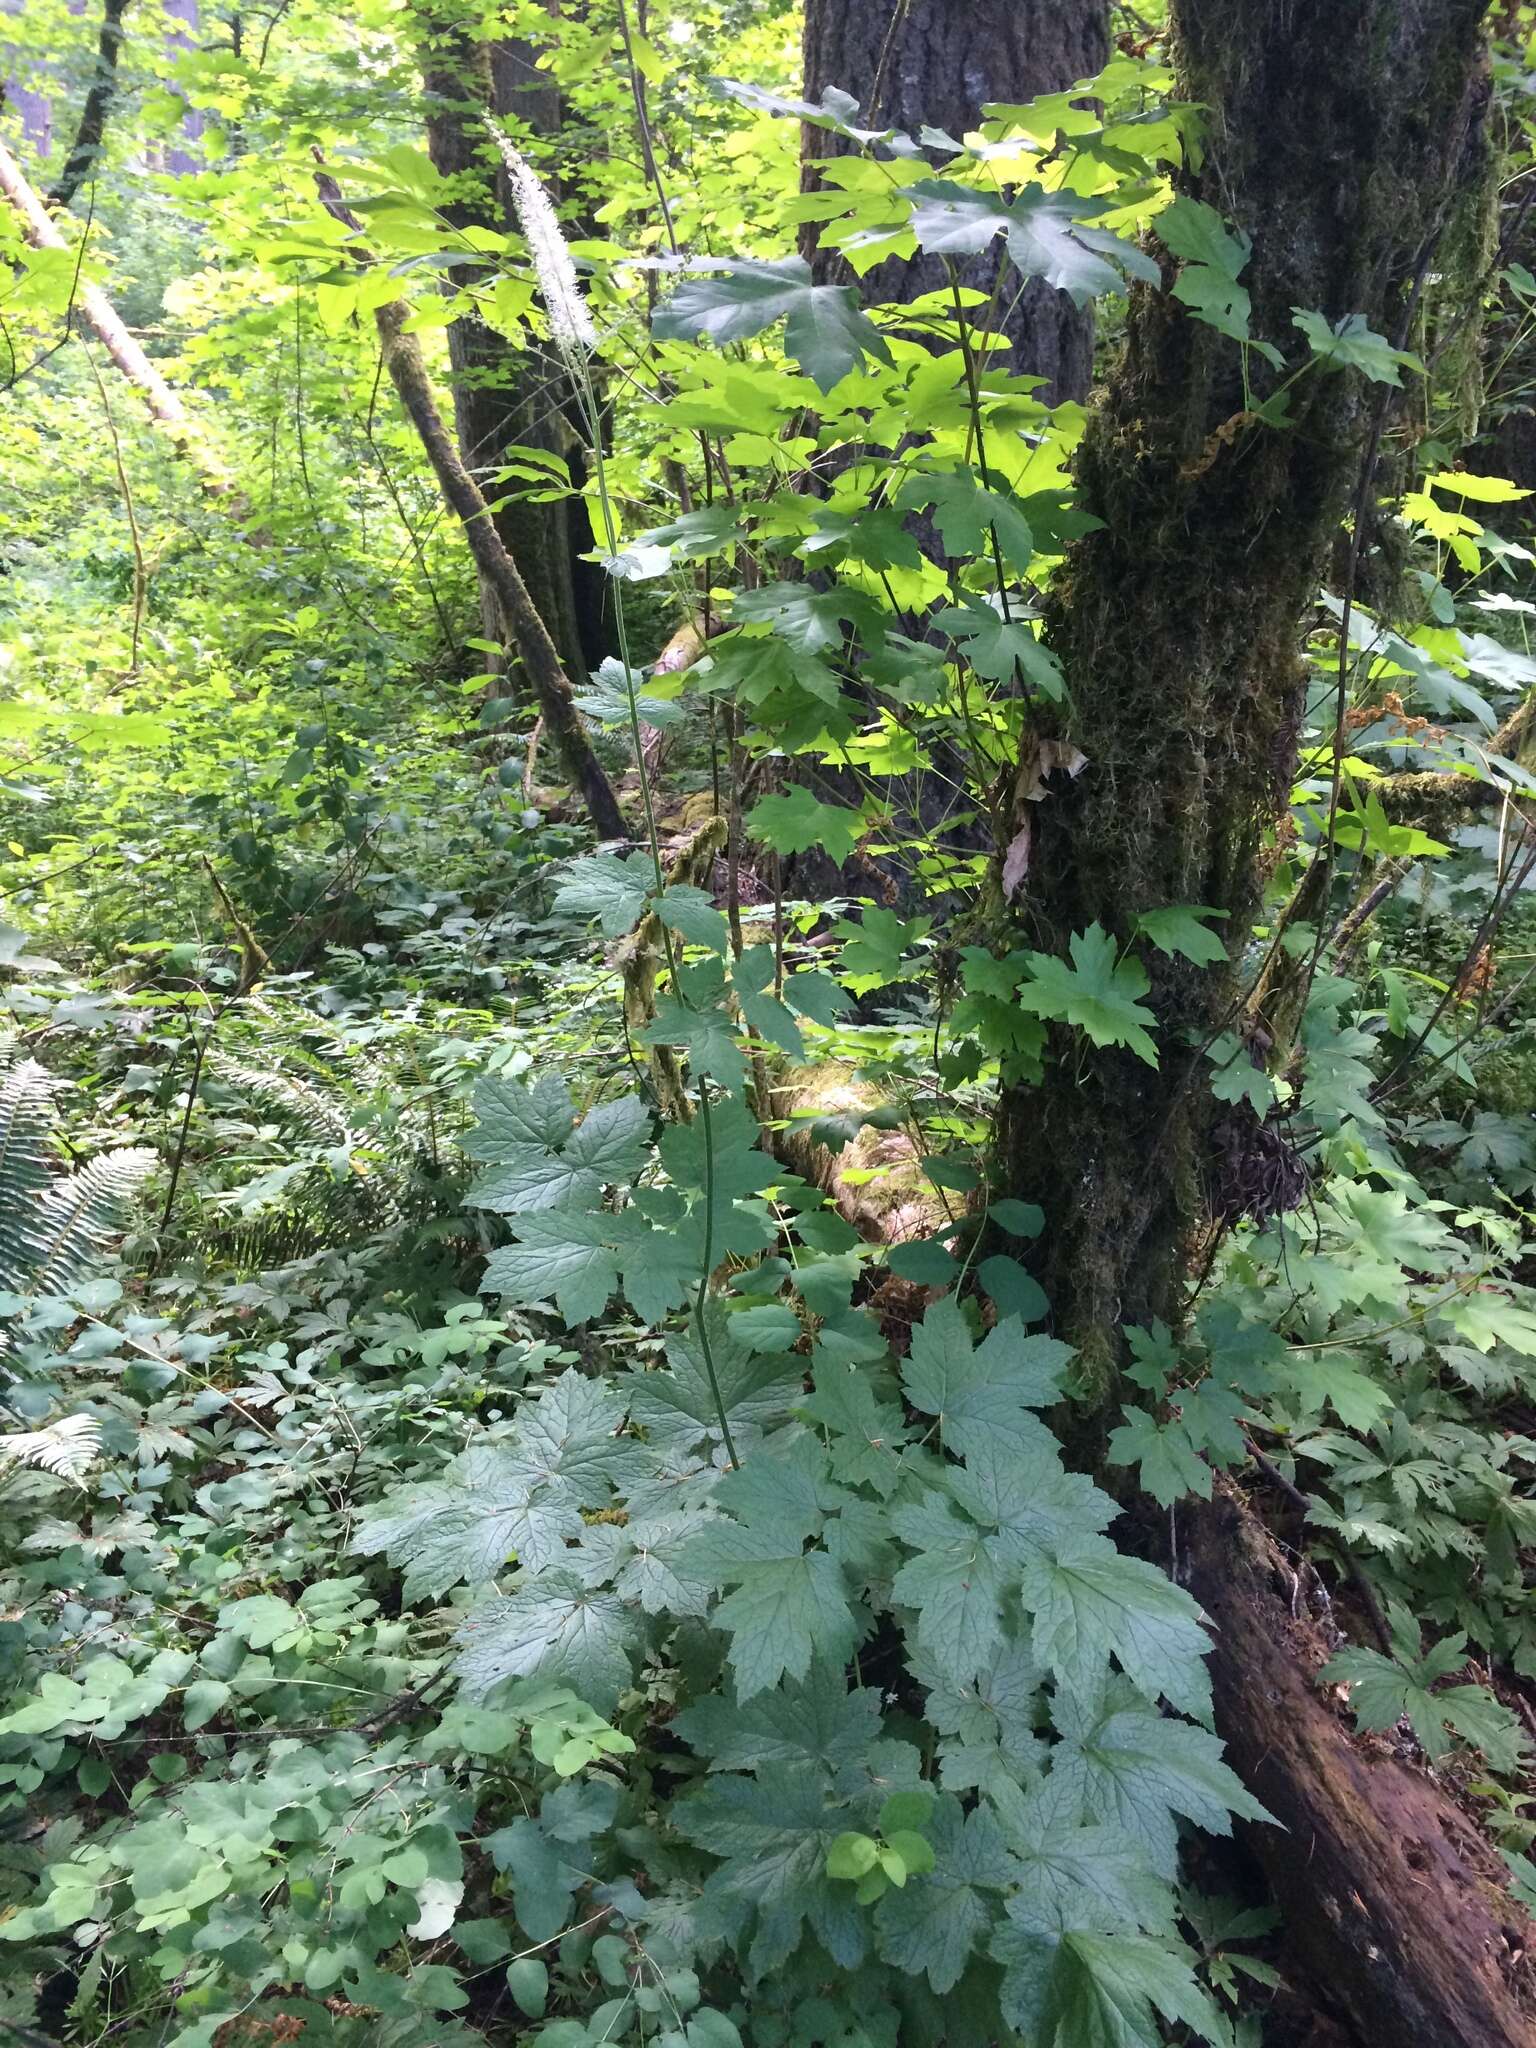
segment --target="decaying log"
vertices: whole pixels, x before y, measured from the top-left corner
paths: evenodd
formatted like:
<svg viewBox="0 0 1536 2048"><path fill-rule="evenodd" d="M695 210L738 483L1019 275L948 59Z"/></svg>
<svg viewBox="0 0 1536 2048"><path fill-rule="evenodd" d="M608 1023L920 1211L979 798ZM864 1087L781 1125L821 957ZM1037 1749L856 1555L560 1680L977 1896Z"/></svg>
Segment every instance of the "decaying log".
<svg viewBox="0 0 1536 2048"><path fill-rule="evenodd" d="M771 1115L785 1124L773 1133L774 1155L832 1196L839 1211L868 1243L891 1244L929 1236L951 1221L940 1190L924 1174L920 1150L908 1130L865 1124L849 1144L836 1152L811 1136L815 1120L888 1109L890 1099L874 1084L861 1080L851 1064L831 1060L796 1070L771 1090Z"/></svg>
<svg viewBox="0 0 1536 2048"><path fill-rule="evenodd" d="M1218 1725L1231 1765L1282 1826L1252 1826L1246 1833L1281 1910L1293 1983L1338 2016L1360 2048L1536 2048L1536 1973L1528 1957L1536 1930L1501 1882L1502 1865L1476 1826L1430 1775L1362 1742L1314 1676L1329 1651L1304 1612L1296 1614L1284 1589L1295 1579L1263 1526L1230 1490L1180 1516L1181 1576L1215 1626L1211 1667Z"/></svg>

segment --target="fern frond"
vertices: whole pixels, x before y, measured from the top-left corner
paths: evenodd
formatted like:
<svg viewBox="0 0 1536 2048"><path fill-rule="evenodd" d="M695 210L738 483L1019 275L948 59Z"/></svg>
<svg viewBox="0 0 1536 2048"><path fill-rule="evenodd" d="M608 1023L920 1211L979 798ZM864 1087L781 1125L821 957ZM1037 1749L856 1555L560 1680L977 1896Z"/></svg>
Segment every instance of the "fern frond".
<svg viewBox="0 0 1536 2048"><path fill-rule="evenodd" d="M279 1066L259 1068L232 1056L215 1053L208 1062L215 1075L239 1087L253 1102L274 1112L274 1120L285 1125L297 1125L306 1136L314 1136L316 1124L326 1127L337 1144L354 1144L357 1138L344 1107L333 1100L324 1087Z"/></svg>
<svg viewBox="0 0 1536 2048"><path fill-rule="evenodd" d="M101 1454L100 1422L87 1414L63 1417L37 1430L0 1434L0 1470L12 1467L28 1467L78 1481Z"/></svg>
<svg viewBox="0 0 1536 2048"><path fill-rule="evenodd" d="M102 1242L118 1225L122 1206L157 1163L158 1154L151 1148L134 1146L99 1156L70 1176L50 1183L17 1222L30 1257L23 1276L25 1292L57 1295L80 1277Z"/></svg>
<svg viewBox="0 0 1536 2048"><path fill-rule="evenodd" d="M50 1180L53 1081L43 1068L28 1059L0 1074L0 1288L17 1288L31 1249L27 1227L35 1212L38 1197Z"/></svg>

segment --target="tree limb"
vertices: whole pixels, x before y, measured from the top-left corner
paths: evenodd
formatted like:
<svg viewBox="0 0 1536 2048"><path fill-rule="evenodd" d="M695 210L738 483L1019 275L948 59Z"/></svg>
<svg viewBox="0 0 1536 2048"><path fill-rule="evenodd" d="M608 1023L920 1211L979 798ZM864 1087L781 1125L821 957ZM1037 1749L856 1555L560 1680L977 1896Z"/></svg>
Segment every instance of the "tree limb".
<svg viewBox="0 0 1536 2048"><path fill-rule="evenodd" d="M484 496L461 460L441 414L418 342L406 329L411 308L398 298L378 308L374 314L387 372L427 454L446 505L462 522L470 551L486 586L491 590L529 678L546 730L554 739L568 774L580 793L600 839L627 837L627 827L610 781L594 753L557 648L518 569L499 535ZM322 169L316 171L316 187L328 212L359 235L362 225L346 206L335 180ZM358 247L353 259L365 266L372 260Z"/></svg>

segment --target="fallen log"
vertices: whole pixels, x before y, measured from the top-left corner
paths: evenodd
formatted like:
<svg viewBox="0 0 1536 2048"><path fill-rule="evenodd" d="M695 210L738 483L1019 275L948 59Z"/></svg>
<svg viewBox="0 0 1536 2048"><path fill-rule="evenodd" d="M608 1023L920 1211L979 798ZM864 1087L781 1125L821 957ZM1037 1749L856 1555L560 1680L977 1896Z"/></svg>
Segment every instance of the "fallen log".
<svg viewBox="0 0 1536 2048"><path fill-rule="evenodd" d="M1244 1831L1281 1911L1291 1982L1339 2019L1359 2048L1536 2048L1536 1977L1530 1960L1536 1930L1504 1886L1501 1863L1475 1824L1429 1774L1363 1743L1313 1680L1330 1647L1284 1589L1295 1578L1270 1535L1232 1490L1180 1513L1180 1576L1215 1626L1211 1666L1218 1728L1231 1766L1282 1827L1250 1826Z"/></svg>

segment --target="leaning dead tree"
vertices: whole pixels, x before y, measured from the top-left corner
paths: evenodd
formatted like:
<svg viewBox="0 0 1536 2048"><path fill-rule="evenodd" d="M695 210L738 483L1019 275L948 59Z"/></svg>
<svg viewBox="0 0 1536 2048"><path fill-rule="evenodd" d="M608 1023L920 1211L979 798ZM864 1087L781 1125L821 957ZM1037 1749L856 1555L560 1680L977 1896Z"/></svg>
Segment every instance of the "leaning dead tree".
<svg viewBox="0 0 1536 2048"><path fill-rule="evenodd" d="M446 507L462 522L468 547L484 585L494 593L508 636L521 661L545 727L602 840L626 837L627 827L609 779L593 749L558 650L518 568L496 528L489 505L462 460L439 407L420 346L409 329L410 307L397 299L376 309L375 320L387 373L428 457ZM326 210L359 237L362 224L345 204L335 180L322 169L316 172L316 186ZM364 266L371 260L360 242L351 253Z"/></svg>

